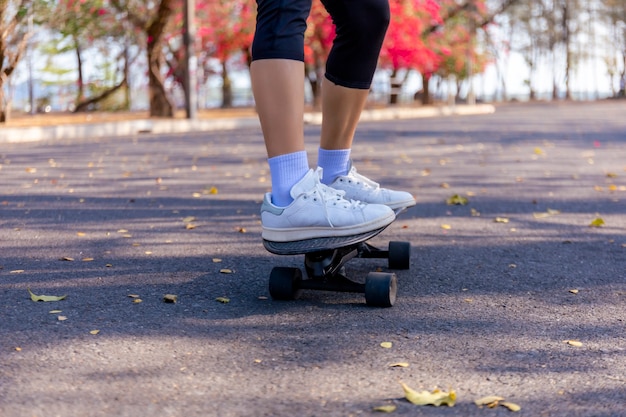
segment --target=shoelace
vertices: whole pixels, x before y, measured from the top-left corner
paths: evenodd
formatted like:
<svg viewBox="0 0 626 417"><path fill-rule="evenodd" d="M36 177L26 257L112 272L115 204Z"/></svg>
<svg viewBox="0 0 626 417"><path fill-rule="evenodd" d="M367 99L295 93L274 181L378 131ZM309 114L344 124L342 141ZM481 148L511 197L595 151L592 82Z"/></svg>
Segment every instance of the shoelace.
<svg viewBox="0 0 626 417"><path fill-rule="evenodd" d="M350 208L354 209L363 207L364 203L353 199L348 200L344 198L345 191L340 190L336 190L316 180L316 183L312 191L306 193L306 197L312 196L315 202L318 194L323 204L324 210L324 214L331 227L335 227L329 217L328 210L328 204L334 199L334 205L341 204L347 204L346 208Z"/></svg>
<svg viewBox="0 0 626 417"><path fill-rule="evenodd" d="M357 172L356 168L353 167L350 172L346 178L348 178L347 182L354 182L358 185L362 182L366 187L370 187L376 189L380 187L380 186L377 182L373 181Z"/></svg>

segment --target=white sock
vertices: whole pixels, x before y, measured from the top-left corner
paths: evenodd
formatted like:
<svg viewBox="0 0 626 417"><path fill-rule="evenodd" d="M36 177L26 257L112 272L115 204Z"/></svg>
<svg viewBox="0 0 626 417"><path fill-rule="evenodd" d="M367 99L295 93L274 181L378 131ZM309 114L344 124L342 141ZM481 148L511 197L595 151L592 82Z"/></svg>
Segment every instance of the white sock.
<svg viewBox="0 0 626 417"><path fill-rule="evenodd" d="M347 175L350 164L350 157L351 149L333 150L327 150L319 147L318 154L318 166L323 169L322 183L327 185L333 182L338 176Z"/></svg>
<svg viewBox="0 0 626 417"><path fill-rule="evenodd" d="M287 207L293 200L290 194L292 187L306 175L309 170L309 166L306 151L301 151L297 152L273 157L268 159L272 184L272 203L279 207Z"/></svg>

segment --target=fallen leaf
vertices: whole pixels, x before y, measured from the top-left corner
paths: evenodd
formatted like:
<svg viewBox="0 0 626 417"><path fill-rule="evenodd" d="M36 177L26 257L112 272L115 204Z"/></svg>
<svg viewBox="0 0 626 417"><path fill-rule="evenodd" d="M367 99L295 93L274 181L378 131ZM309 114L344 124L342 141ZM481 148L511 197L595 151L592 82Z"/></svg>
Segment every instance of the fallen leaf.
<svg viewBox="0 0 626 417"><path fill-rule="evenodd" d="M506 402L501 402L500 405L505 407L509 409L509 410L513 412L517 412L521 410L521 407L518 405L514 403L508 402L504 401Z"/></svg>
<svg viewBox="0 0 626 417"><path fill-rule="evenodd" d="M221 303L226 304L230 302L230 299L225 297L217 297L215 300Z"/></svg>
<svg viewBox="0 0 626 417"><path fill-rule="evenodd" d="M445 230L449 230L453 227L451 225L447 224L443 224L442 223L441 228Z"/></svg>
<svg viewBox="0 0 626 417"><path fill-rule="evenodd" d="M76 235L82 237L86 235L86 233L82 232L77 232Z"/></svg>
<svg viewBox="0 0 626 417"><path fill-rule="evenodd" d="M223 274L231 274L234 272L230 269L221 269L219 272Z"/></svg>
<svg viewBox="0 0 626 417"><path fill-rule="evenodd" d="M214 263L218 263L222 262L222 259L218 258L213 258L212 261Z"/></svg>
<svg viewBox="0 0 626 417"><path fill-rule="evenodd" d="M74 258L68 257L63 257L58 260L65 261L74 261Z"/></svg>
<svg viewBox="0 0 626 417"><path fill-rule="evenodd" d="M60 301L66 298L66 295L60 296L37 295L36 295L29 289L28 289L29 295L30 293L31 300L37 302L41 301L46 302L51 302Z"/></svg>
<svg viewBox="0 0 626 417"><path fill-rule="evenodd" d="M465 197L455 194L447 199L446 202L449 205L464 205L468 204L469 200Z"/></svg>
<svg viewBox="0 0 626 417"><path fill-rule="evenodd" d="M62 312L62 310L53 310L49 311L49 314L58 314Z"/></svg>
<svg viewBox="0 0 626 417"><path fill-rule="evenodd" d="M15 351L19 352L23 350L22 349L21 347L15 347Z"/></svg>
<svg viewBox="0 0 626 417"><path fill-rule="evenodd" d="M406 399L413 404L418 405L431 405L436 406L447 405L451 407L455 405L456 397L456 393L454 390L450 390L450 392L446 392L436 389L431 392L427 391L423 391L419 392L412 389L404 383L401 383Z"/></svg>
<svg viewBox="0 0 626 417"><path fill-rule="evenodd" d="M573 294L578 294L579 292L579 290L577 289L572 289L568 291Z"/></svg>
<svg viewBox="0 0 626 417"><path fill-rule="evenodd" d="M390 413L394 412L397 408L395 405L382 405L384 406L380 406L373 408L373 411L379 412Z"/></svg>
<svg viewBox="0 0 626 417"><path fill-rule="evenodd" d="M58 316L57 319L59 321L63 321L67 320L67 317L65 316Z"/></svg>
<svg viewBox="0 0 626 417"><path fill-rule="evenodd" d="M26 271L22 269L18 269L20 270L13 270L8 273L13 274L18 274L23 273Z"/></svg>
<svg viewBox="0 0 626 417"><path fill-rule="evenodd" d="M540 148L536 147L535 149L534 147L534 154L539 155L545 155L544 151Z"/></svg>
<svg viewBox="0 0 626 417"><path fill-rule="evenodd" d="M406 362L396 362L398 363L393 363L388 366L391 367L395 367L406 368L410 366L410 364Z"/></svg>
<svg viewBox="0 0 626 417"><path fill-rule="evenodd" d="M215 186L211 186L213 187L208 188L203 191L205 194L209 194L213 195L218 194L218 190Z"/></svg>
<svg viewBox="0 0 626 417"><path fill-rule="evenodd" d="M184 220L181 220L185 223L189 223L194 221L197 219L193 216L189 216L182 219Z"/></svg>
<svg viewBox="0 0 626 417"><path fill-rule="evenodd" d="M81 260L84 262L89 262L94 261L94 258L88 257L84 258Z"/></svg>
<svg viewBox="0 0 626 417"><path fill-rule="evenodd" d="M592 227L600 227L605 225L605 223L603 219L601 218L596 218L591 222L589 226Z"/></svg>
<svg viewBox="0 0 626 417"><path fill-rule="evenodd" d="M474 402L478 407L486 406L490 408L493 408L497 406L499 402L504 400L504 398L499 396L487 396L476 400Z"/></svg>
<svg viewBox="0 0 626 417"><path fill-rule="evenodd" d="M185 229L190 230L197 228L195 227L197 226L191 223L187 223L189 224L186 224Z"/></svg>
<svg viewBox="0 0 626 417"><path fill-rule="evenodd" d="M499 223L509 223L509 219L508 218L500 217L496 217L494 220L494 222Z"/></svg>
<svg viewBox="0 0 626 417"><path fill-rule="evenodd" d="M137 304L142 302L143 300L139 298L134 299L132 301L133 303L137 303Z"/></svg>
<svg viewBox="0 0 626 417"><path fill-rule="evenodd" d="M95 335L99 334L100 330L92 330L91 329L90 334Z"/></svg>
<svg viewBox="0 0 626 417"><path fill-rule="evenodd" d="M566 344L576 347L581 347L583 346L582 342L575 340L565 340L564 343L568 343Z"/></svg>
<svg viewBox="0 0 626 417"><path fill-rule="evenodd" d="M380 343L380 346L387 349L392 348L392 342L384 342Z"/></svg>
<svg viewBox="0 0 626 417"><path fill-rule="evenodd" d="M177 301L177 295L171 294L167 294L163 296L163 301L167 303L176 303Z"/></svg>

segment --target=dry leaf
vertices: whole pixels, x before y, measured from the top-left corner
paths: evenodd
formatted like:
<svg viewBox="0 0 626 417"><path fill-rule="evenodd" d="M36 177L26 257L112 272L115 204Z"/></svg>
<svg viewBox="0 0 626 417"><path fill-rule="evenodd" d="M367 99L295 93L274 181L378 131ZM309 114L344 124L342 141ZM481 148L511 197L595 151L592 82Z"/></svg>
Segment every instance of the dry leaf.
<svg viewBox="0 0 626 417"><path fill-rule="evenodd" d="M446 392L436 389L431 392L427 391L423 391L419 392L412 389L404 383L401 383L406 399L413 404L418 405L431 405L436 406L447 405L451 407L455 405L456 397L456 393L454 390L450 390L450 392Z"/></svg>
<svg viewBox="0 0 626 417"><path fill-rule="evenodd" d="M58 260L65 261L74 261L74 258L68 257L63 257Z"/></svg>
<svg viewBox="0 0 626 417"><path fill-rule="evenodd" d="M410 364L406 362L396 362L398 363L393 363L388 366L391 367L395 367L406 368L410 366Z"/></svg>
<svg viewBox="0 0 626 417"><path fill-rule="evenodd" d="M447 199L446 202L449 205L465 205L469 202L467 198L456 194Z"/></svg>
<svg viewBox="0 0 626 417"><path fill-rule="evenodd" d="M222 259L218 258L213 258L212 261L214 263L218 263L222 262Z"/></svg>
<svg viewBox="0 0 626 417"><path fill-rule="evenodd" d="M182 219L184 220L181 220L185 223L189 223L194 221L197 219L193 216L188 216Z"/></svg>
<svg viewBox="0 0 626 417"><path fill-rule="evenodd" d="M196 228L196 225L192 224L193 223L189 223L184 227L188 230L191 230Z"/></svg>
<svg viewBox="0 0 626 417"><path fill-rule="evenodd" d="M447 224L443 224L442 223L441 228L445 230L449 230L453 227L451 225Z"/></svg>
<svg viewBox="0 0 626 417"><path fill-rule="evenodd" d="M381 347L389 349L390 348L392 348L392 342L382 342L380 345Z"/></svg>
<svg viewBox="0 0 626 417"><path fill-rule="evenodd" d="M373 411L388 413L392 413L393 412L398 408L394 405L382 405L384 406L380 406L373 408Z"/></svg>
<svg viewBox="0 0 626 417"><path fill-rule="evenodd" d="M499 396L488 396L481 398L474 401L475 404L480 407L485 406L490 407L488 408L493 408L497 406L499 402L504 400L504 398Z"/></svg>
<svg viewBox="0 0 626 417"><path fill-rule="evenodd" d="M589 226L592 227L600 227L605 225L605 223L603 219L601 218L596 218L591 222Z"/></svg>
<svg viewBox="0 0 626 417"><path fill-rule="evenodd" d="M564 343L568 343L566 344L576 347L581 347L583 346L582 342L575 340L565 340Z"/></svg>
<svg viewBox="0 0 626 417"><path fill-rule="evenodd" d="M177 295L171 294L167 294L163 296L163 301L167 303L176 303L177 301Z"/></svg>
<svg viewBox="0 0 626 417"><path fill-rule="evenodd" d="M508 218L500 217L496 217L494 220L494 222L499 223L509 223L509 219Z"/></svg>
<svg viewBox="0 0 626 417"><path fill-rule="evenodd" d="M219 272L223 274L231 274L234 272L230 269L221 269Z"/></svg>
<svg viewBox="0 0 626 417"><path fill-rule="evenodd" d="M81 237L86 235L86 233L82 232L77 232L76 235Z"/></svg>
<svg viewBox="0 0 626 417"><path fill-rule="evenodd" d="M20 270L13 270L8 273L13 274L18 274L23 273L26 271L22 269L18 269Z"/></svg>
<svg viewBox="0 0 626 417"><path fill-rule="evenodd" d="M573 294L578 294L579 292L579 290L577 289L572 289L568 291Z"/></svg>
<svg viewBox="0 0 626 417"><path fill-rule="evenodd" d="M91 329L90 334L95 335L99 334L100 330L92 330Z"/></svg>
<svg viewBox="0 0 626 417"><path fill-rule="evenodd" d="M67 317L65 316L58 316L57 319L59 321L63 321L67 320Z"/></svg>
<svg viewBox="0 0 626 417"><path fill-rule="evenodd" d="M217 297L215 300L221 303L226 304L230 302L230 299L225 297Z"/></svg>
<svg viewBox="0 0 626 417"><path fill-rule="evenodd" d="M88 257L84 258L81 260L84 262L89 262L94 261L94 258Z"/></svg>
<svg viewBox="0 0 626 417"><path fill-rule="evenodd" d="M62 310L53 310L49 311L49 314L58 314L62 312Z"/></svg>
<svg viewBox="0 0 626 417"><path fill-rule="evenodd" d="M47 302L51 302L60 301L66 298L66 295L60 296L35 295L30 289L28 289L29 295L30 293L31 300L36 302L40 301Z"/></svg>
<svg viewBox="0 0 626 417"><path fill-rule="evenodd" d="M521 410L521 407L518 405L514 403L508 402L501 402L500 405L505 407L509 409L509 410L513 412L517 412Z"/></svg>

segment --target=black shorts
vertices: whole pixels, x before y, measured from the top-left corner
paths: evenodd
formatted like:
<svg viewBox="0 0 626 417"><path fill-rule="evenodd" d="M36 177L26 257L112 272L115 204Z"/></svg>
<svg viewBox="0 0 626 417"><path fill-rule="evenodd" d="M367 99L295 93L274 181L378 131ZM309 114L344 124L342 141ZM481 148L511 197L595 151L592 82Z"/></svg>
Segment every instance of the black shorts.
<svg viewBox="0 0 626 417"><path fill-rule="evenodd" d="M377 64L380 51L390 19L388 0L321 0L336 25L336 36L326 64L326 77L334 83L348 88L369 89ZM252 60L271 59L287 59L304 61L304 35L306 28L306 23L311 7L311 0L257 0L258 9L256 30L252 48Z"/></svg>

